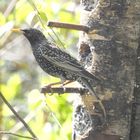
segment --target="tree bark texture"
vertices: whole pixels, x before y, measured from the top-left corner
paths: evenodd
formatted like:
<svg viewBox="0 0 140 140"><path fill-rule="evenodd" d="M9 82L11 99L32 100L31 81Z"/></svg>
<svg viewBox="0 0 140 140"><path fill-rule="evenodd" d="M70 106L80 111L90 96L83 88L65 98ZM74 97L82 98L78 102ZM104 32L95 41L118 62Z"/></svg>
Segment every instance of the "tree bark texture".
<svg viewBox="0 0 140 140"><path fill-rule="evenodd" d="M140 33L140 0L81 0L81 5L83 9L81 12L81 24L86 25L90 27L89 33L81 32L79 42L79 58L81 62L88 69L94 74L101 79L101 84L96 85L96 92L102 101L105 107L107 114L106 120L101 119L104 116L100 116L100 120L104 120L99 123L93 114L93 105L94 99L92 100L90 96L88 97L83 97L83 100L89 112L93 116L92 120L95 119L92 128L87 138L80 139L85 140L117 140L121 139L125 140L129 140L130 136L131 118L132 113L133 96L136 76L135 72L136 68L137 53L139 41ZM94 104L96 109L99 105ZM138 133L139 138L134 140L140 139L140 133ZM140 102L138 99L137 102ZM140 108L140 106L137 107Z"/></svg>
<svg viewBox="0 0 140 140"><path fill-rule="evenodd" d="M140 138L140 38L139 41L139 46L137 52L136 68L135 71L136 78L136 82L134 90L134 102L132 106L132 113L131 124L130 139L131 140L139 140Z"/></svg>

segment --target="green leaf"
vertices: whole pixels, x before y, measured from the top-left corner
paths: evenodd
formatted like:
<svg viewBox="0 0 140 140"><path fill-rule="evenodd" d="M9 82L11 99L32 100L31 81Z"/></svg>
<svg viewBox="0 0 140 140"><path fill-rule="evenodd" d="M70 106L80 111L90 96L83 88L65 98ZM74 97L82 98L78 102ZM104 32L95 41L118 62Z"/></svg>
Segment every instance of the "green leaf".
<svg viewBox="0 0 140 140"><path fill-rule="evenodd" d="M3 14L0 12L0 25L4 25L6 21L6 20Z"/></svg>
<svg viewBox="0 0 140 140"><path fill-rule="evenodd" d="M19 75L18 74L15 74L11 75L11 76L8 81L6 85L2 84L1 86L1 90L4 95L7 99L8 100L12 100L20 90L21 86L20 83L21 85L21 79Z"/></svg>
<svg viewBox="0 0 140 140"><path fill-rule="evenodd" d="M27 94L28 96L28 104L30 109L32 110L39 106L41 104L42 100L42 95L41 95L39 90L35 89L33 90L29 93Z"/></svg>
<svg viewBox="0 0 140 140"><path fill-rule="evenodd" d="M46 13L42 11L39 11L39 14L41 18L42 19L47 22L48 20Z"/></svg>

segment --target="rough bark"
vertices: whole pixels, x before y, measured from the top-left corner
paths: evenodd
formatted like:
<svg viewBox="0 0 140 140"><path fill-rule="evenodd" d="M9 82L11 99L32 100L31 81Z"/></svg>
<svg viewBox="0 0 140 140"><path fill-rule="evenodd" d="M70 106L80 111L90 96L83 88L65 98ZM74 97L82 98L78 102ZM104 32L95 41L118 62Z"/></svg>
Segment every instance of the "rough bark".
<svg viewBox="0 0 140 140"><path fill-rule="evenodd" d="M82 63L88 68L90 66L90 71L100 78L102 82L100 85L96 85L96 92L102 100L105 107L107 113L107 117L105 123L102 116L95 118L95 115L93 113L93 101L90 96L86 98L84 96L83 100L92 117L94 123L92 127L95 128L90 133L88 137L82 139L87 140L119 140L120 138L125 140L129 140L130 136L129 137L130 132L132 107L133 99L133 95L135 83L135 74L137 54L138 44L139 39L140 35L140 13L139 15L140 7L140 1L138 0L81 0L81 4L83 8L81 15L81 24L87 25L91 29L89 33L81 33L79 41L79 57ZM100 112L98 105L94 103L96 109Z"/></svg>
<svg viewBox="0 0 140 140"><path fill-rule="evenodd" d="M137 55L136 68L135 72L136 78L136 82L134 90L134 102L132 106L132 113L131 124L130 139L131 140L139 140L140 138L140 43L139 41L139 46L137 51Z"/></svg>

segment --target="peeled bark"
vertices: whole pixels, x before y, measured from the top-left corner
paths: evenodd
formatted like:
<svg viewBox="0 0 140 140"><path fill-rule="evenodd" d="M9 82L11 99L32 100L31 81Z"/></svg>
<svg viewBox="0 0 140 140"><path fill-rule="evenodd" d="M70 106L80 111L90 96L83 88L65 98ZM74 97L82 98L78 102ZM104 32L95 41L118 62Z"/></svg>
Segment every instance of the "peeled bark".
<svg viewBox="0 0 140 140"><path fill-rule="evenodd" d="M88 110L92 117L93 123L92 129L88 137L82 139L85 140L119 140L120 138L125 140L129 140L130 136L131 119L132 111L132 105L134 97L133 95L134 91L136 74L135 73L137 56L137 52L140 34L140 0L96 0L92 1L88 0L81 0L81 4L83 8L81 15L81 23L90 27L89 33L82 32L80 36L79 43L79 57L82 64L89 68L90 66L90 71L94 74L101 79L101 84L96 85L96 92L102 101L105 107L107 113L107 117L105 122L103 115L95 116L93 112L93 102L96 109L100 111L98 104L94 102L91 96L82 98Z"/></svg>

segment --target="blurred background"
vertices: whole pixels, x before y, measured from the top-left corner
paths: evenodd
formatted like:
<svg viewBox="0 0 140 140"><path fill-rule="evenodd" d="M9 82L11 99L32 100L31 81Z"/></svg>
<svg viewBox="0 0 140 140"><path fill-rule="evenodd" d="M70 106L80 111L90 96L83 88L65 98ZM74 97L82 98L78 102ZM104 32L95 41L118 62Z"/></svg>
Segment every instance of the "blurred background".
<svg viewBox="0 0 140 140"><path fill-rule="evenodd" d="M79 24L79 1L55 0L0 0L0 90L8 101L23 119L25 119L33 131L39 138L41 140L54 140L58 139L65 140L70 140L72 131L72 109L73 95L68 94L60 95L55 94L50 96L49 95L45 98L40 92L40 88L44 85L54 82L59 81L59 79L50 76L43 72L40 67L36 63L31 51L29 42L25 38L23 35L16 33L12 33L11 30L13 28L21 28L32 27L41 29L48 38L58 44L62 49L66 49L66 51L75 57L77 57L77 52L78 32L71 30L51 28L47 27L47 21L49 20L65 22ZM26 129L19 121L4 103L0 100L0 130L5 131L21 134L27 136L31 136ZM24 138L21 138L9 135L1 135L0 140L21 140Z"/></svg>

